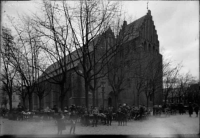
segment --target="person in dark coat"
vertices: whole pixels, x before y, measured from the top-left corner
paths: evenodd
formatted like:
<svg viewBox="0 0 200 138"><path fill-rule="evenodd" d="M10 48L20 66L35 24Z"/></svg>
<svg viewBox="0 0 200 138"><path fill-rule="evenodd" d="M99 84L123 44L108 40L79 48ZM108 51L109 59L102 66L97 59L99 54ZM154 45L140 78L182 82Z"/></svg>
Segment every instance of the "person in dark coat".
<svg viewBox="0 0 200 138"><path fill-rule="evenodd" d="M122 108L122 122L123 126L126 125L127 125L127 116L128 112L125 106Z"/></svg>
<svg viewBox="0 0 200 138"><path fill-rule="evenodd" d="M77 119L77 115L75 111L72 111L71 115L70 116L71 123L70 134L72 133L72 130L74 135L75 133L76 123Z"/></svg>
<svg viewBox="0 0 200 138"><path fill-rule="evenodd" d="M112 110L109 106L108 110L107 119L107 125L110 125L111 127L112 117Z"/></svg>
<svg viewBox="0 0 200 138"><path fill-rule="evenodd" d="M95 125L97 127L98 120L98 116L99 112L97 108L98 107L94 107L93 112L92 110L93 118L93 126L92 124L93 128Z"/></svg>
<svg viewBox="0 0 200 138"><path fill-rule="evenodd" d="M193 113L193 108L191 103L190 103L188 108L189 112L189 113L190 118Z"/></svg>
<svg viewBox="0 0 200 138"><path fill-rule="evenodd" d="M107 108L105 109L104 110L102 118L104 120L102 120L104 125L107 125L107 119L108 115L107 117L108 113L108 109Z"/></svg>
<svg viewBox="0 0 200 138"><path fill-rule="evenodd" d="M84 118L84 124L85 126L89 126L90 125L89 116L89 112L87 111L85 111Z"/></svg>
<svg viewBox="0 0 200 138"><path fill-rule="evenodd" d="M61 135L62 133L62 131L66 129L65 120L64 122L64 117L63 113L59 113L57 117L56 116L56 120L58 131L58 133L56 134Z"/></svg>
<svg viewBox="0 0 200 138"><path fill-rule="evenodd" d="M195 103L194 110L196 114L196 118L197 116L198 118L199 106L196 104Z"/></svg>
<svg viewBox="0 0 200 138"><path fill-rule="evenodd" d="M123 114L121 110L121 108L119 108L117 112L117 114L118 126L122 126L122 120Z"/></svg>
<svg viewBox="0 0 200 138"><path fill-rule="evenodd" d="M142 105L139 109L139 115L141 119L142 117L143 116L145 111L144 112L144 107Z"/></svg>

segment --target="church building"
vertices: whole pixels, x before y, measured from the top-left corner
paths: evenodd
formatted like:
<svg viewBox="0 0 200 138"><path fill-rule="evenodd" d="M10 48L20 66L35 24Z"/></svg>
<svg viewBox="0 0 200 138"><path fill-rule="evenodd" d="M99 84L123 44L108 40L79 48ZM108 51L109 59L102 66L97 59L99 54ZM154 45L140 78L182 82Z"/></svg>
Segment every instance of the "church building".
<svg viewBox="0 0 200 138"><path fill-rule="evenodd" d="M109 28L106 33L112 36L112 38L116 43L124 33L130 33L126 41L122 46L122 47L112 60L111 67L115 66L115 68L104 77L99 79L97 82L97 87L95 91L95 106L102 107L117 106L124 103L135 106L142 105L146 105L150 106L162 104L162 90L163 86L162 77L162 56L159 50L159 43L158 36L150 10L148 10L147 14L140 18L129 24L125 21L124 21L120 32L118 36L114 36L113 30ZM73 104L79 106L85 106L84 81L82 77L78 75L69 68L71 74L70 78L71 84L73 88L66 94L64 102L64 106L69 106ZM58 85L51 83L43 79L41 83L45 83L46 91L50 92L42 101L43 108L49 107L51 108L55 105L59 105L59 95L55 92L59 91ZM34 110L39 108L39 102L38 97L34 95L33 106ZM89 107L93 105L93 99L92 92L93 91L89 90L88 96L89 103ZM50 65L47 69L53 71ZM97 49L95 52L99 52ZM77 67L80 65L77 63Z"/></svg>

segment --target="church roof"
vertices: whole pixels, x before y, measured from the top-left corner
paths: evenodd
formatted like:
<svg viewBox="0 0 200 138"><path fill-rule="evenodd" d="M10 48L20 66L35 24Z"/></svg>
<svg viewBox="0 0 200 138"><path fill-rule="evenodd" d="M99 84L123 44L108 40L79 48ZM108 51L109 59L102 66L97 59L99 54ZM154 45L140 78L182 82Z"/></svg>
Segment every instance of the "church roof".
<svg viewBox="0 0 200 138"><path fill-rule="evenodd" d="M146 15L144 16L129 24L128 24L126 28L129 30L130 29L134 28L135 31L138 31L139 27L140 28L144 21L146 17Z"/></svg>
<svg viewBox="0 0 200 138"><path fill-rule="evenodd" d="M45 75L50 73L52 74L49 76L60 74L58 73L62 73L61 67L63 67L64 63L65 60L67 66L67 70L71 69L77 66L78 66L79 62L81 62L77 59L80 58L81 58L82 54L82 48L80 48L82 47L78 48L72 52L71 53L70 55L66 55L65 59L64 61L64 57L58 61L57 61L46 68L45 72L42 74L40 78L43 76L47 76ZM99 35L95 37L91 42L88 47L89 52L92 52L93 50L93 49L92 45L96 45L100 41L103 39L99 36L101 35ZM73 64L71 63L70 62L70 61L74 61ZM53 75L52 72L53 72L55 73ZM57 71L55 72L53 71Z"/></svg>
<svg viewBox="0 0 200 138"><path fill-rule="evenodd" d="M145 20L145 19L148 14L147 15L144 16L127 25L125 20L124 23L122 27L122 28L121 32L123 30L123 26L127 35L128 33L128 35L124 37L128 38L125 40L127 41L137 38L139 35L139 30ZM58 62L56 62L54 63L48 67L45 71L47 73L49 73L59 68L60 67ZM77 55L79 52L80 56L82 52L81 53L81 48L80 48L76 50L71 53L73 61L74 60L76 60L79 56ZM100 36L96 36L98 37L94 38L93 42L98 43L98 39L100 39ZM68 63L70 57L69 56L68 54L65 61ZM94 50L93 49L90 45L89 47L89 50L90 52ZM110 28L106 31L112 32L112 30ZM61 60L65 60L63 59L65 58L61 59ZM151 11L147 12L149 13ZM78 63L75 64L78 65ZM78 50L78 53L77 52Z"/></svg>
<svg viewBox="0 0 200 138"><path fill-rule="evenodd" d="M129 41L134 39L138 37L139 37L139 30L144 22L147 15L146 15L142 17L129 24L128 25L126 21L125 20L122 26L122 28L119 35L120 36L126 41Z"/></svg>

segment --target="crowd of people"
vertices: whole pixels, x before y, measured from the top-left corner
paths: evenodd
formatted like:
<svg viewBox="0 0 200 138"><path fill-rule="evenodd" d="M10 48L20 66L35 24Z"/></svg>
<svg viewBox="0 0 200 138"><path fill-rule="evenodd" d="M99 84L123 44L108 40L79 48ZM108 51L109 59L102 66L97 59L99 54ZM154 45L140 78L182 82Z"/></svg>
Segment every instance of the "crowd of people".
<svg viewBox="0 0 200 138"><path fill-rule="evenodd" d="M70 123L71 127L70 128L70 134L75 134L76 124L78 121L83 126L89 126L96 127L99 125L104 125L111 126L113 120L117 121L119 126L123 126L127 125L128 120L133 119L138 119L143 117L146 111L145 107L143 106L138 107L140 108L135 107L131 107L125 104L124 104L115 109L112 107L104 108L106 109L95 107L91 107L91 108L87 110L86 108L73 105L72 104L69 108L65 108L64 112L59 112L57 116L55 117L57 126L58 128L58 134L62 134L62 130L65 130L65 123L64 119L67 119Z"/></svg>
<svg viewBox="0 0 200 138"><path fill-rule="evenodd" d="M138 106L140 107L129 106L125 104L124 105L120 105L116 110L112 107L104 108L106 109L95 107L91 107L88 111L85 107L72 105L69 107L65 107L64 111L63 112L58 109L55 105L52 109L55 113L59 113L57 117L54 116L58 129L58 134L62 134L62 131L66 129L66 122L65 124L66 118L70 123L70 134L75 134L75 132L77 121L78 123L79 121L82 126L89 126L96 127L99 125L104 125L111 126L113 120L118 122L118 126L123 126L127 125L127 122L132 119L137 120L142 118L150 114L150 110L146 110L148 109L143 105ZM169 113L172 114L179 112L179 114L183 114L186 113L185 110L184 106L181 104L176 105L174 104L168 104L170 105L156 106L153 109L155 113L155 115L158 111L160 115L163 111L163 113L165 113L165 109L169 109ZM192 112L195 111L197 117L198 115L199 108L197 104L192 104L190 103L188 107L188 112L190 116L194 113Z"/></svg>
<svg viewBox="0 0 200 138"><path fill-rule="evenodd" d="M189 103L187 107L185 104L185 107L183 103L173 104L175 103L171 103L169 104L163 104L162 106L160 105L156 105L153 107L154 113L154 115L161 115L163 113L167 115L173 115L179 113L181 115L188 113L186 112L188 111L190 118L192 115L194 111L196 113L196 117L198 117L199 107L197 103Z"/></svg>
<svg viewBox="0 0 200 138"><path fill-rule="evenodd" d="M118 108L110 107L103 108L93 107L92 106L88 109L82 106L78 106L72 105L69 107L64 107L64 110L62 110L56 105L53 106L53 108L46 107L46 108L42 110L42 109L39 110L34 112L35 115L39 115L44 118L49 119L54 119L57 125L59 135L63 133L61 132L66 129L66 124L70 122L70 134L75 134L75 131L77 122L78 122L83 126L89 126L96 127L99 125L104 125L111 126L113 121L113 120L118 122L118 126L123 126L127 125L127 122L132 119L137 120L145 118L145 117L151 113L151 110L146 108L144 105L136 106L130 106L126 104L122 104L124 105L119 105ZM155 115L158 114L165 113L174 114L178 113L176 112L178 111L180 115L186 113L186 108L182 105L184 104L169 104L165 105L162 105L164 106L158 105L153 107L153 111ZM198 104L193 104L189 103L189 105L187 109L190 117L192 116L193 112L195 112L197 117L198 115L199 108ZM25 112L23 106L18 106L17 112L21 114L18 115L22 115L28 112ZM22 117L23 119L23 116L19 116Z"/></svg>

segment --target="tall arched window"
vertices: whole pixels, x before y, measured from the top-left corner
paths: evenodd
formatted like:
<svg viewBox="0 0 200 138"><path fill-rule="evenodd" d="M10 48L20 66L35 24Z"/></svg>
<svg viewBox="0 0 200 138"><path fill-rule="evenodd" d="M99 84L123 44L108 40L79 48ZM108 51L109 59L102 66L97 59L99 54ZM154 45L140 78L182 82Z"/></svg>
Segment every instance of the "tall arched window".
<svg viewBox="0 0 200 138"><path fill-rule="evenodd" d="M148 50L151 51L151 45L149 43Z"/></svg>

